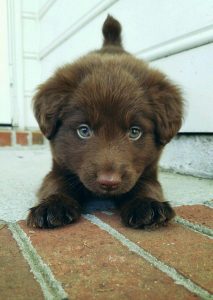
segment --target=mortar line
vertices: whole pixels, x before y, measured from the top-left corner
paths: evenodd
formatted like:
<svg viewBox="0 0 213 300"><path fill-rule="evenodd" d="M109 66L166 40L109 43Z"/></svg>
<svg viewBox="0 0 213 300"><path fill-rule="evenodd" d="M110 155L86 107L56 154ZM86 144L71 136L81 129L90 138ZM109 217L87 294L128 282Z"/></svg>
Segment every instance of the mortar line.
<svg viewBox="0 0 213 300"><path fill-rule="evenodd" d="M213 207L213 202L212 201L208 201L201 204L203 204L203 205L212 209Z"/></svg>
<svg viewBox="0 0 213 300"><path fill-rule="evenodd" d="M203 299L207 300L208 299L213 299L213 295L206 290L196 284L188 278L179 273L176 269L170 266L159 260L154 256L127 238L122 234L108 224L104 222L96 216L89 214L84 214L84 218L88 220L93 224L97 225L101 229L107 232L116 239L123 245L133 252L142 257L151 264L174 280L175 283L183 286L192 293L197 295Z"/></svg>
<svg viewBox="0 0 213 300"><path fill-rule="evenodd" d="M48 265L44 263L42 259L38 254L35 248L33 247L29 238L27 235L17 223L7 223L9 229L12 233L13 237L16 241L25 259L28 263L32 272L33 272L35 278L40 285L42 291L46 300L68 300L68 295L64 290L60 282L56 280L51 270Z"/></svg>
<svg viewBox="0 0 213 300"><path fill-rule="evenodd" d="M184 226L195 232L203 235L211 239L213 238L213 230L203 225L198 224L194 223L191 222L179 216L176 216L174 220L175 220L175 222Z"/></svg>

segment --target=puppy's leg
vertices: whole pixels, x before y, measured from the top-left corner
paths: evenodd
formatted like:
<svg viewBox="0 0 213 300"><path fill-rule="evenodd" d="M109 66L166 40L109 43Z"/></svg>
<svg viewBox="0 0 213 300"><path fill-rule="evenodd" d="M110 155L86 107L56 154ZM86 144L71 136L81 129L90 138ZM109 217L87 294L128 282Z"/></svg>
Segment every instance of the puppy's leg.
<svg viewBox="0 0 213 300"><path fill-rule="evenodd" d="M139 183L141 187L135 194L132 198L126 201L121 206L121 215L123 223L127 226L135 228L141 228L156 227L165 224L175 216L175 213L168 202L163 201L163 195L162 190L160 184L157 180L146 180Z"/></svg>
<svg viewBox="0 0 213 300"><path fill-rule="evenodd" d="M80 215L80 205L76 199L72 198L70 188L71 184L66 181L68 180L60 176L59 176L52 171L46 176L40 189L38 195L40 202L37 206L31 208L28 216L27 221L28 226L32 227L45 228L53 228L65 225L74 222L79 219Z"/></svg>

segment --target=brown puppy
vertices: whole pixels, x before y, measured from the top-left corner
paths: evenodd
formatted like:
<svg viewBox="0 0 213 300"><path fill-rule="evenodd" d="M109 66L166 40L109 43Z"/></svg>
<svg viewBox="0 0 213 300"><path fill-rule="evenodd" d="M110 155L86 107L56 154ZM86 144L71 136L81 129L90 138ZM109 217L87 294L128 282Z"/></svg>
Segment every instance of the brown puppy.
<svg viewBox="0 0 213 300"><path fill-rule="evenodd" d="M43 228L51 228L68 224L77 220L80 216L83 204L92 194L113 199L120 210L122 220L128 227L141 228L165 223L174 216L174 212L168 203L164 201L162 190L157 178L157 164L164 145L176 134L181 126L183 103L179 89L167 79L165 75L156 70L151 69L147 64L123 50L121 42L121 27L118 21L109 16L103 26L104 43L102 49L93 52L73 63L60 68L52 77L39 87L34 99L34 112L43 134L49 139L53 158L52 170L45 178L38 194L39 204L31 209L27 220L28 225Z"/></svg>

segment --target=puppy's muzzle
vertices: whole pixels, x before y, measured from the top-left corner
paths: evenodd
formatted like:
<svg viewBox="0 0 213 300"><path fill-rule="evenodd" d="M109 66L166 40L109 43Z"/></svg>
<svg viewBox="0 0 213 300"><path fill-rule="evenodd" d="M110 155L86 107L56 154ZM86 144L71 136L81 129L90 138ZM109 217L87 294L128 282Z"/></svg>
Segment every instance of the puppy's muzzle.
<svg viewBox="0 0 213 300"><path fill-rule="evenodd" d="M96 181L100 189L104 191L112 191L118 189L121 183L121 178L119 174L118 173L110 172L103 172L99 174L98 175Z"/></svg>

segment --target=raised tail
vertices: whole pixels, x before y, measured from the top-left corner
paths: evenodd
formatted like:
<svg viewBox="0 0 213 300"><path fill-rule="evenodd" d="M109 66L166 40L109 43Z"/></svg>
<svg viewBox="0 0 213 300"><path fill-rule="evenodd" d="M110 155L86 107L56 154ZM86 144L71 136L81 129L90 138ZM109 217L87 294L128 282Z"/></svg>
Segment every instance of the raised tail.
<svg viewBox="0 0 213 300"><path fill-rule="evenodd" d="M120 23L110 15L108 15L104 23L102 28L102 32L104 37L103 47L106 46L111 46L109 45L117 46L122 48L122 43L121 34L122 28Z"/></svg>

